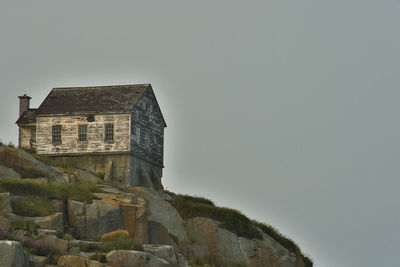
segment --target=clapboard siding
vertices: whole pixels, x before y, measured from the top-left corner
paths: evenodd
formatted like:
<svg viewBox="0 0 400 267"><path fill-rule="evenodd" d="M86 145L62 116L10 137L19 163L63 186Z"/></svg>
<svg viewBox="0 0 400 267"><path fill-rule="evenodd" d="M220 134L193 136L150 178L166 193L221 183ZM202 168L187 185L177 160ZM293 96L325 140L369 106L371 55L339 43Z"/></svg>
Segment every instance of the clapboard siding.
<svg viewBox="0 0 400 267"><path fill-rule="evenodd" d="M106 115L94 115L94 122L87 122L87 116L76 115L76 116L42 116L37 117L37 154L67 154L84 153L121 152L126 152L130 151L130 114L108 114ZM52 144L52 125L62 125L61 144ZM106 123L110 123L114 124L114 142L104 141L104 128ZM78 124L87 124L87 141L78 141Z"/></svg>

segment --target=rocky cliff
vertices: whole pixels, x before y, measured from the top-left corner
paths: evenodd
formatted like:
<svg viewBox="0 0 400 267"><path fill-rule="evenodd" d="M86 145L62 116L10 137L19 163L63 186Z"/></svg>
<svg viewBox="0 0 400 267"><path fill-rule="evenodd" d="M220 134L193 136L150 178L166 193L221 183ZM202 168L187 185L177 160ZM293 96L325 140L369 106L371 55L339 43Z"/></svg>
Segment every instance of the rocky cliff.
<svg viewBox="0 0 400 267"><path fill-rule="evenodd" d="M24 151L10 147L0 146L0 240L0 262L5 266L192 266L312 266L312 262L302 254L299 248L291 241L269 226L249 219L236 210L217 207L207 199L176 194L165 191L157 191L151 188L139 187L130 188L108 183L95 175L50 158L40 158Z"/></svg>

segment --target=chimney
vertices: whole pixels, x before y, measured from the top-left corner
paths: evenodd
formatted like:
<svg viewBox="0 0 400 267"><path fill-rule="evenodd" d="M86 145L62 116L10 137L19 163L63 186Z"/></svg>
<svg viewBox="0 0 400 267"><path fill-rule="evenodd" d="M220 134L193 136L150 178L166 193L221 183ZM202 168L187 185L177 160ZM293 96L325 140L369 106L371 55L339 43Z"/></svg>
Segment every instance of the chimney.
<svg viewBox="0 0 400 267"><path fill-rule="evenodd" d="M18 96L19 100L20 98L19 112L19 116L21 116L24 112L28 110L30 106L30 101L31 97L26 95L25 93L23 96Z"/></svg>

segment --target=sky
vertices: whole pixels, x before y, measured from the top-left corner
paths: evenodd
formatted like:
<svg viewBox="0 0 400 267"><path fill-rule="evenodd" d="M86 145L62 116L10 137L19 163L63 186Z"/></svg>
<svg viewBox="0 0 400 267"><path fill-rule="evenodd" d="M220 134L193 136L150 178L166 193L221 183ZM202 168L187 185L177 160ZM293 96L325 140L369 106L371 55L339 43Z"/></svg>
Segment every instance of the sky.
<svg viewBox="0 0 400 267"><path fill-rule="evenodd" d="M163 180L164 187L170 191L206 197L213 200L217 205L238 209L249 217L272 225L298 243L303 252L312 258L316 266L398 266L400 211L399 185L400 133L399 118L400 80L400 0L344 0L326 1L322 0L216 1L111 1L99 0L75 1L34 1L2 0L0 4L0 140L17 144L18 96L25 93L32 97L31 107L37 107L53 87L151 83L168 126L165 133L165 166Z"/></svg>

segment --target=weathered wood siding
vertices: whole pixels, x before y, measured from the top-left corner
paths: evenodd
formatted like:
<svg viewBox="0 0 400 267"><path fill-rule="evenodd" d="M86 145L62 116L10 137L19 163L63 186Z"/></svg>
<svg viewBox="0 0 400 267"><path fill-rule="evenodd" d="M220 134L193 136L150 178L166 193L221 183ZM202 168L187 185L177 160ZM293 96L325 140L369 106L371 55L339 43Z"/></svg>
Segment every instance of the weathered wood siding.
<svg viewBox="0 0 400 267"><path fill-rule="evenodd" d="M19 129L19 147L24 148L30 148L30 140L35 138L32 136L34 133L34 126L24 127L25 126L20 126Z"/></svg>
<svg viewBox="0 0 400 267"><path fill-rule="evenodd" d="M132 118L131 127L131 150L133 155L162 167L163 167L163 154L164 132L164 123L160 112L156 104L154 95L151 90L147 90L132 111L131 118Z"/></svg>
<svg viewBox="0 0 400 267"><path fill-rule="evenodd" d="M113 152L125 152L130 151L130 114L109 114L105 115L94 115L94 122L87 122L87 116L78 115L74 116L61 116L37 117L37 154L73 154L77 153L81 154L90 153ZM52 125L62 125L62 131L61 136L62 142L59 144L52 144ZM114 124L114 141L104 141L105 126L108 122ZM78 141L78 125L87 124L87 141Z"/></svg>

